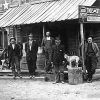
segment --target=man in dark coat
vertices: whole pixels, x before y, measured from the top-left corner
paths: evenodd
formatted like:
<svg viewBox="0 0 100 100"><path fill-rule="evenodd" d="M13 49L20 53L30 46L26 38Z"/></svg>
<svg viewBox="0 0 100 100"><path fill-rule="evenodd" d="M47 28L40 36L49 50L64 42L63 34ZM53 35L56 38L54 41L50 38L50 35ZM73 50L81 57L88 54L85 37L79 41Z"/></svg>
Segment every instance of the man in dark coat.
<svg viewBox="0 0 100 100"><path fill-rule="evenodd" d="M64 72L64 66L61 65L63 64L65 59L64 58L65 48L64 50L64 45L61 44L61 41L58 36L55 41L55 44L52 48L52 59L54 67L55 73L55 83L57 83L61 81L63 84L64 82L64 75L63 70Z"/></svg>
<svg viewBox="0 0 100 100"><path fill-rule="evenodd" d="M12 72L14 75L13 79L14 78L15 79L18 73L18 75L21 79L22 78L20 68L20 48L18 44L16 44L16 39L13 37L11 37L10 40L10 45L8 47L8 57L10 65L11 66ZM16 70L17 70L17 71L16 72Z"/></svg>
<svg viewBox="0 0 100 100"><path fill-rule="evenodd" d="M88 77L87 81L90 82L92 82L92 78L94 73L95 73L95 70L97 66L98 59L99 53L99 49L97 45L97 44L92 41L92 37L90 37L88 38L88 42L89 43L85 44L85 49L86 61L85 59L86 68L88 76Z"/></svg>
<svg viewBox="0 0 100 100"><path fill-rule="evenodd" d="M46 72L52 71L51 70L51 63L52 49L52 45L54 45L54 38L49 35L51 35L49 31L47 32L46 33L46 37L43 39L42 44L43 47L45 52L46 64L45 68Z"/></svg>
<svg viewBox="0 0 100 100"><path fill-rule="evenodd" d="M29 36L29 41L25 44L26 58L29 72L30 76L30 78L36 77L35 76L36 65L37 57L38 45L36 41L37 40L33 40L33 36L31 33Z"/></svg>

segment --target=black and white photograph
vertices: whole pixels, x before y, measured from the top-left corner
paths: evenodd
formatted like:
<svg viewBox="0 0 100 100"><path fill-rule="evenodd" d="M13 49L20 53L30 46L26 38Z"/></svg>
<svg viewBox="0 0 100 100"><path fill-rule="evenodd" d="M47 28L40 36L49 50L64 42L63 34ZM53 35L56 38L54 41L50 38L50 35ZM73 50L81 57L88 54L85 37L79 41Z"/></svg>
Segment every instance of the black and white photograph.
<svg viewBox="0 0 100 100"><path fill-rule="evenodd" d="M100 100L100 0L0 0L0 100Z"/></svg>

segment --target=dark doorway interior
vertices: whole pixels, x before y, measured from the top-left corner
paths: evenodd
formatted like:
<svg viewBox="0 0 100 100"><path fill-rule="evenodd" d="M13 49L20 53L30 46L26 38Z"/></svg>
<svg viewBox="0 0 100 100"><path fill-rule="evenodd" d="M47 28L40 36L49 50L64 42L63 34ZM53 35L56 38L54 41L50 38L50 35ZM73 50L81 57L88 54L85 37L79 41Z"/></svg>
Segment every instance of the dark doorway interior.
<svg viewBox="0 0 100 100"><path fill-rule="evenodd" d="M80 40L80 36L79 31L80 33L79 28L79 24L77 23L72 22L74 21L70 22L64 22L66 21L62 22L48 23L46 24L46 28L48 31L49 29L51 33L54 38L58 36L60 36L60 38L62 42L62 44L66 45L65 46L66 52L68 55L80 55L79 52L80 52L79 47Z"/></svg>

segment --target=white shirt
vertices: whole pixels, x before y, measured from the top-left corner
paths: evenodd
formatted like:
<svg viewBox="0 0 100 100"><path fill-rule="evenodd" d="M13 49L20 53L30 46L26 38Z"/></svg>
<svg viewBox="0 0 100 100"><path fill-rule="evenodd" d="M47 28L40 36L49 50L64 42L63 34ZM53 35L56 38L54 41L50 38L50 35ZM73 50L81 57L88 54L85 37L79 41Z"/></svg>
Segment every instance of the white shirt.
<svg viewBox="0 0 100 100"><path fill-rule="evenodd" d="M50 40L50 37L47 37L47 40Z"/></svg>
<svg viewBox="0 0 100 100"><path fill-rule="evenodd" d="M15 44L12 44L12 48L14 49L15 48Z"/></svg>
<svg viewBox="0 0 100 100"><path fill-rule="evenodd" d="M32 43L34 41L29 41L29 47L31 51Z"/></svg>

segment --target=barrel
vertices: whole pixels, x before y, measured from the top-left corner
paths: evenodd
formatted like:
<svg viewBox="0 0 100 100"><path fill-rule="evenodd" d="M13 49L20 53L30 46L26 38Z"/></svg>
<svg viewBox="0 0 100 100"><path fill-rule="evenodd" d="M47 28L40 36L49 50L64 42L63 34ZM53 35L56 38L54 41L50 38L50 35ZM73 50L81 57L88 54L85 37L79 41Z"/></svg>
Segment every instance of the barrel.
<svg viewBox="0 0 100 100"><path fill-rule="evenodd" d="M69 84L76 85L74 84L79 84L83 83L82 70L82 68L80 67L73 67L75 68L69 67L68 70L68 80Z"/></svg>

